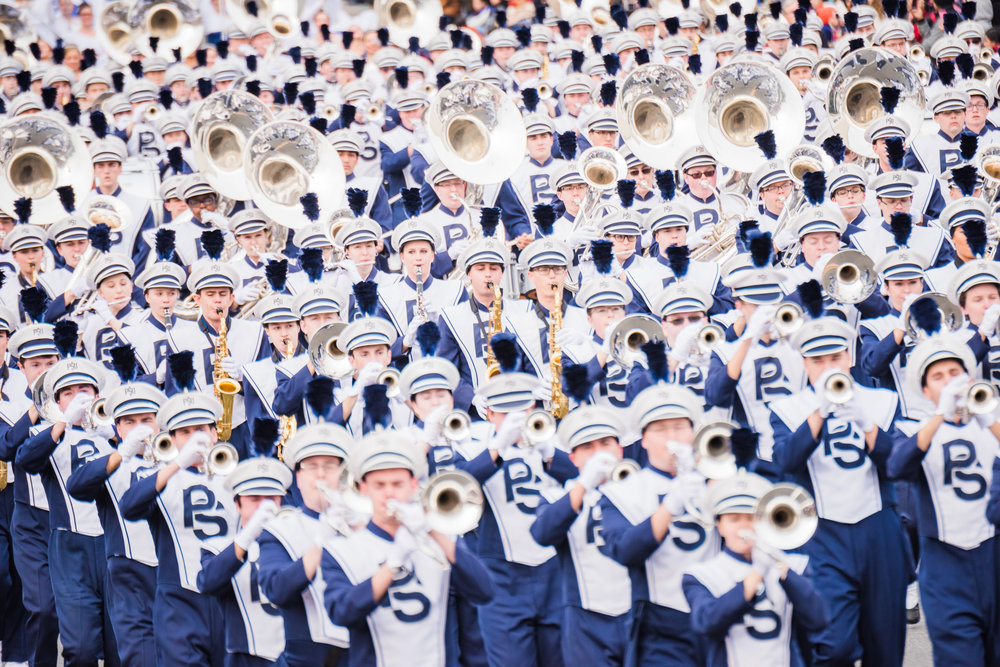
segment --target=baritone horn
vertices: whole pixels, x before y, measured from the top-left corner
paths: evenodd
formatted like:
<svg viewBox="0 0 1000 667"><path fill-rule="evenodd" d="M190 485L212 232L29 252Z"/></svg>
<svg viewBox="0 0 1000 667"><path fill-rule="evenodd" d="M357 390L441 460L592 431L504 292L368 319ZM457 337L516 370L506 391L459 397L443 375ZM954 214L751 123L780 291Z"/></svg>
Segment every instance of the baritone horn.
<svg viewBox="0 0 1000 667"><path fill-rule="evenodd" d="M614 325L608 337L612 358L623 368L630 369L635 362L643 358L642 346L653 340L663 340L662 325L650 315L636 314L624 318Z"/></svg>
<svg viewBox="0 0 1000 667"><path fill-rule="evenodd" d="M316 373L337 379L345 377L354 372L348 360L347 353L340 348L338 343L340 335L347 324L342 322L325 324L313 334L309 341L308 354Z"/></svg>
<svg viewBox="0 0 1000 667"><path fill-rule="evenodd" d="M795 549L807 543L814 533L818 525L818 518L813 498L800 486L789 483L778 483L762 496L757 503L754 514L754 531L758 539L764 545L785 551Z"/></svg>
<svg viewBox="0 0 1000 667"><path fill-rule="evenodd" d="M239 200L251 199L251 191L243 172L244 149L250 136L258 129L272 121L273 115L266 105L255 96L242 90L228 89L213 93L202 101L193 116L191 133L193 158L199 170L214 189L229 198Z"/></svg>
<svg viewBox="0 0 1000 667"><path fill-rule="evenodd" d="M868 298L875 290L878 278L872 259L865 254L855 250L843 250L833 255L823 269L821 284L824 291L835 301L842 304L857 304Z"/></svg>
<svg viewBox="0 0 1000 667"><path fill-rule="evenodd" d="M732 452L731 437L734 428L732 424L725 422L714 422L701 427L695 434L692 446L696 461L696 470L708 479L722 479L731 476L736 473L735 457Z"/></svg>
<svg viewBox="0 0 1000 667"><path fill-rule="evenodd" d="M677 68L658 64L647 64L639 67L628 75L621 85L616 101L615 108L620 134L629 149L643 162L657 169L675 169L678 156L699 143L695 119L696 88L687 75Z"/></svg>
<svg viewBox="0 0 1000 667"><path fill-rule="evenodd" d="M789 173L794 183L799 186L803 186L804 174L817 171L830 171L834 166L831 158L824 152L810 144L804 144L795 148L788 156Z"/></svg>
<svg viewBox="0 0 1000 667"><path fill-rule="evenodd" d="M0 162L3 172L0 182L0 210L13 211L17 200L23 197L32 200L32 223L44 226L63 218L66 214L56 189L65 185L72 188L77 201L83 201L93 182L93 168L87 147L80 135L53 117L36 114L13 118L0 125Z"/></svg>
<svg viewBox="0 0 1000 667"><path fill-rule="evenodd" d="M513 100L501 89L485 81L453 81L439 90L427 112L427 126L430 142L439 159L455 174L461 174L463 179L475 185L487 185L509 178L523 161L526 132L521 114Z"/></svg>
<svg viewBox="0 0 1000 667"><path fill-rule="evenodd" d="M342 165L335 149L316 129L301 123L290 121L273 121L257 129L247 141L243 155L244 174L249 184L252 198L259 208L273 220L295 231L313 222L303 210L302 198L308 194L316 196L320 219L338 208L346 190L346 181Z"/></svg>
<svg viewBox="0 0 1000 667"><path fill-rule="evenodd" d="M484 500L480 484L468 473L456 470L446 470L437 473L428 479L421 492L421 503L426 513L427 523L431 529L450 536L458 536L469 532L477 527L483 512Z"/></svg>
<svg viewBox="0 0 1000 667"><path fill-rule="evenodd" d="M131 6L128 16L128 21L135 47L147 58L154 57L157 53L169 54L175 49L181 49L181 61L194 52L201 44L204 34L204 30L201 14L196 4L187 0L138 0ZM157 40L155 50L150 43L151 37Z"/></svg>
<svg viewBox="0 0 1000 667"><path fill-rule="evenodd" d="M933 302L941 315L941 330L954 332L960 330L964 325L964 315L959 307L950 301L945 294L938 292L925 292L912 301L901 315L903 329L915 343L928 338L929 334L918 326L911 314L914 304L929 299Z"/></svg>

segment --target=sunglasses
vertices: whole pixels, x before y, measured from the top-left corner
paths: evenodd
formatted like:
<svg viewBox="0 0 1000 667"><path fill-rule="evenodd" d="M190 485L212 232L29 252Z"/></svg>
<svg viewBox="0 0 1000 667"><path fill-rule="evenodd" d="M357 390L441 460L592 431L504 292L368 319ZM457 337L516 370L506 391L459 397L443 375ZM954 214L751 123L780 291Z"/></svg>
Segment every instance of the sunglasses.
<svg viewBox="0 0 1000 667"><path fill-rule="evenodd" d="M628 169L628 175L633 176L637 176L641 173L642 174L649 174L653 171L651 167L645 166L647 167Z"/></svg>
<svg viewBox="0 0 1000 667"><path fill-rule="evenodd" d="M699 172L688 172L688 176L694 179L699 180L704 178L708 178L712 177L716 174L716 170L714 168Z"/></svg>

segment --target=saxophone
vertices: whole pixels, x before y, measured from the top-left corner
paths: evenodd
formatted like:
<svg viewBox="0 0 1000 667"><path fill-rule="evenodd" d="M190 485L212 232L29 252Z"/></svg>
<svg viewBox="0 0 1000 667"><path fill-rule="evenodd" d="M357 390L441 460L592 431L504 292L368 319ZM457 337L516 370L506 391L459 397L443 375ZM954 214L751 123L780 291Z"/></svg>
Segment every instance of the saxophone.
<svg viewBox="0 0 1000 667"><path fill-rule="evenodd" d="M551 385L551 394L549 411L554 418L559 419L563 418L569 411L569 404L568 397L563 393L561 377L561 361L562 351L556 340L556 334L562 329L562 293L559 285L553 285L555 300L553 308L550 314L550 322L548 335L549 341L549 346Z"/></svg>
<svg viewBox="0 0 1000 667"><path fill-rule="evenodd" d="M280 436L276 446L276 455L277 459L283 461L283 448L291 437L295 434L297 426L295 415L283 415L279 417L280 431ZM290 337L285 339L286 346L283 359L288 360L294 357L295 353L295 344Z"/></svg>
<svg viewBox="0 0 1000 667"><path fill-rule="evenodd" d="M486 360L487 378L492 378L500 373L500 368L492 349L491 342L494 335L501 332L502 328L502 293L499 284L495 283L489 283L486 285L493 290L494 294L493 302L490 309L489 322L489 326L487 332L487 341Z"/></svg>
<svg viewBox="0 0 1000 667"><path fill-rule="evenodd" d="M232 432L232 420L235 395L241 391L241 384L230 377L222 367L221 363L223 359L229 356L227 336L227 324L224 310L220 308L216 310L221 319L221 323L215 345L213 365L214 393L222 405L223 409L221 418L217 421L218 438L220 442L228 442Z"/></svg>

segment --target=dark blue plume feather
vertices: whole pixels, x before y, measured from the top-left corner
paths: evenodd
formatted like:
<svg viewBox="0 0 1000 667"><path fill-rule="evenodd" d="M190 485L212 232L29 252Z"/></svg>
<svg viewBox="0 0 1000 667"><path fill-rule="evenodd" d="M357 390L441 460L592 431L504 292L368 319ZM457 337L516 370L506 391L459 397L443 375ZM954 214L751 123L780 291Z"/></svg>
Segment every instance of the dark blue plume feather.
<svg viewBox="0 0 1000 667"><path fill-rule="evenodd" d="M551 236L552 234L555 221L555 212L553 206L548 204L538 204L533 209L533 216L539 232L542 236Z"/></svg>
<svg viewBox="0 0 1000 667"><path fill-rule="evenodd" d="M523 104L526 110L530 113L536 112L540 99L537 89L531 87L527 87L521 90Z"/></svg>
<svg viewBox="0 0 1000 667"><path fill-rule="evenodd" d="M960 133L960 154L963 160L968 161L972 160L975 156L978 149L978 136L974 133L966 129Z"/></svg>
<svg viewBox="0 0 1000 667"><path fill-rule="evenodd" d="M106 224L102 223L98 223L87 230L87 236L92 247L99 252L104 253L109 252L112 244L110 227Z"/></svg>
<svg viewBox="0 0 1000 667"><path fill-rule="evenodd" d="M846 150L846 146L842 138L839 134L834 134L823 141L821 146L824 151L836 164L841 164L844 160Z"/></svg>
<svg viewBox="0 0 1000 667"><path fill-rule="evenodd" d="M657 170L655 173L655 180L657 188L662 199L667 202L672 201L676 193L676 184L673 172L669 170Z"/></svg>
<svg viewBox="0 0 1000 667"><path fill-rule="evenodd" d="M167 359L168 368L175 384L183 391L194 390L195 371L193 363L193 351L186 350L169 355Z"/></svg>
<svg viewBox="0 0 1000 667"><path fill-rule="evenodd" d="M273 260L273 259L268 261L265 267L265 277L268 284L274 293L280 293L284 291L287 278L288 266L288 259Z"/></svg>
<svg viewBox="0 0 1000 667"><path fill-rule="evenodd" d="M979 258L983 257L986 253L987 238L986 227L984 221L977 219L971 219L962 224L961 228L963 232L970 251L973 256Z"/></svg>
<svg viewBox="0 0 1000 667"><path fill-rule="evenodd" d="M882 86L880 89L880 102L882 107L886 114L890 114L894 113L899 101L901 92L900 89L893 86Z"/></svg>
<svg viewBox="0 0 1000 667"><path fill-rule="evenodd" d="M757 268L762 268L770 265L773 246L772 238L770 233L762 233L755 229L747 233L748 242L752 265Z"/></svg>
<svg viewBox="0 0 1000 667"><path fill-rule="evenodd" d="M824 171L812 171L810 172L805 172L802 177L803 183L803 192L806 199L810 204L815 205L822 204L825 198L826 184L826 179Z"/></svg>
<svg viewBox="0 0 1000 667"><path fill-rule="evenodd" d="M654 383L659 382L666 382L668 375L668 366L664 341L657 339L643 344L642 349L645 354L650 375Z"/></svg>
<svg viewBox="0 0 1000 667"><path fill-rule="evenodd" d="M363 215L367 206L368 198L368 194L366 190L358 188L349 188L347 191L347 198L349 207L354 215L358 217Z"/></svg>
<svg viewBox="0 0 1000 667"><path fill-rule="evenodd" d="M912 230L912 218L910 214L902 212L892 213L890 220L890 226L893 236L895 245L901 247L907 246Z"/></svg>
<svg viewBox="0 0 1000 667"><path fill-rule="evenodd" d="M614 106L617 94L617 86L614 80L602 83L600 89L600 96L601 102L604 107L610 107Z"/></svg>
<svg viewBox="0 0 1000 667"><path fill-rule="evenodd" d="M963 196L969 197L974 196L975 189L978 184L978 175L975 165L968 164L960 167L956 167L951 170L951 175L953 183L959 190Z"/></svg>
<svg viewBox="0 0 1000 667"><path fill-rule="evenodd" d="M309 192L299 198L299 200L305 217L312 222L318 221L320 212L319 209L318 197L316 193Z"/></svg>
<svg viewBox="0 0 1000 667"><path fill-rule="evenodd" d="M305 397L308 404L314 415L321 419L326 419L333 405L334 399L335 380L327 376L316 376L308 382L305 393Z"/></svg>
<svg viewBox="0 0 1000 667"><path fill-rule="evenodd" d="M413 218L420 214L422 204L419 188L405 188L401 191L403 204L406 214L408 218Z"/></svg>
<svg viewBox="0 0 1000 667"><path fill-rule="evenodd" d="M270 418L255 418L253 422L252 437L256 456L270 456L279 437L279 424L278 420Z"/></svg>
<svg viewBox="0 0 1000 667"><path fill-rule="evenodd" d="M814 280L810 280L798 285L797 289L797 293L802 303L804 310L813 318L819 318L824 312L822 289L818 281Z"/></svg>
<svg viewBox="0 0 1000 667"><path fill-rule="evenodd" d="M378 284L370 280L357 283L353 286L353 290L359 311L365 316L374 316L378 302Z"/></svg>
<svg viewBox="0 0 1000 667"><path fill-rule="evenodd" d="M776 146L774 133L770 129L760 133L753 138L764 155L766 159L770 160L775 158L776 154Z"/></svg>
<svg viewBox="0 0 1000 667"><path fill-rule="evenodd" d="M501 211L499 207L483 207L481 211L480 223L484 237L489 238L493 237L500 221Z"/></svg>
<svg viewBox="0 0 1000 667"><path fill-rule="evenodd" d="M324 262L321 248L307 248L302 250L299 259L300 268L305 272L310 283L318 283L322 278L324 267Z"/></svg>
<svg viewBox="0 0 1000 667"><path fill-rule="evenodd" d="M441 333L437 324L431 320L422 324L417 328L416 337L416 341L421 352L425 357L434 355L441 338Z"/></svg>
<svg viewBox="0 0 1000 667"><path fill-rule="evenodd" d="M385 428L389 426L390 420L390 406L389 399L387 395L387 386L382 383L376 383L365 387L363 391L364 405L364 413L365 419L371 430L378 428Z"/></svg>
<svg viewBox="0 0 1000 667"><path fill-rule="evenodd" d="M77 323L72 320L64 319L56 322L53 328L53 340L58 351L61 357L65 359L76 355L79 337L79 329Z"/></svg>
<svg viewBox="0 0 1000 667"><path fill-rule="evenodd" d="M956 69L955 63L952 61L942 61L937 63L937 69L939 78L943 85L947 86L951 86L954 81Z"/></svg>
<svg viewBox="0 0 1000 667"><path fill-rule="evenodd" d="M214 260L220 259L225 246L225 242L224 237L221 231L217 229L204 230L200 237L202 246L207 256Z"/></svg>
<svg viewBox="0 0 1000 667"><path fill-rule="evenodd" d="M671 246L667 248L667 254L668 264L675 277L679 280L686 276L689 266L690 260L688 247L686 246Z"/></svg>
<svg viewBox="0 0 1000 667"><path fill-rule="evenodd" d="M41 322L44 314L49 302L49 298L46 292L41 288L36 286L22 289L19 297L21 306L25 313L28 320L32 322Z"/></svg>
<svg viewBox="0 0 1000 667"><path fill-rule="evenodd" d="M155 240L155 250L158 261L168 261L172 258L175 248L176 234L175 230L166 228L161 228L157 230Z"/></svg>
<svg viewBox="0 0 1000 667"><path fill-rule="evenodd" d="M636 189L636 181L631 179L622 179L617 182L617 193L624 208L629 208L633 205Z"/></svg>
<svg viewBox="0 0 1000 667"><path fill-rule="evenodd" d="M747 428L737 428L732 431L730 438L731 450L734 456L737 468L747 469L756 457L757 446L758 442L758 434Z"/></svg>
<svg viewBox="0 0 1000 667"><path fill-rule="evenodd" d="M575 159L578 146L577 136L574 131L570 130L558 135L558 142L561 154L564 159L569 160Z"/></svg>
<svg viewBox="0 0 1000 667"><path fill-rule="evenodd" d="M562 383L563 389L566 395L574 400L579 404L587 403L593 383L589 381L589 375L586 365L571 363L565 363L562 367Z"/></svg>
<svg viewBox="0 0 1000 667"><path fill-rule="evenodd" d="M112 367L120 379L122 383L132 382L136 378L137 360L135 352L131 345L126 344L114 347L110 350L110 354Z"/></svg>
<svg viewBox="0 0 1000 667"><path fill-rule="evenodd" d="M66 213L72 213L75 209L75 192L71 186L66 185L56 188L60 202Z"/></svg>
<svg viewBox="0 0 1000 667"><path fill-rule="evenodd" d="M931 335L940 331L942 324L942 315L936 302L931 297L922 297L915 300L911 305L909 309L909 313L918 328Z"/></svg>
<svg viewBox="0 0 1000 667"><path fill-rule="evenodd" d="M520 361L517 343L513 334L505 333L497 333L492 336L490 340L490 346L502 372L514 372L518 370L519 362Z"/></svg>
<svg viewBox="0 0 1000 667"><path fill-rule="evenodd" d="M902 169L905 155L904 143L902 137L890 137L885 139L887 159L890 169L894 170L898 170Z"/></svg>
<svg viewBox="0 0 1000 667"><path fill-rule="evenodd" d="M606 275L610 274L613 257L612 249L613 245L612 241L603 239L596 239L591 242L591 254L595 269L598 274Z"/></svg>

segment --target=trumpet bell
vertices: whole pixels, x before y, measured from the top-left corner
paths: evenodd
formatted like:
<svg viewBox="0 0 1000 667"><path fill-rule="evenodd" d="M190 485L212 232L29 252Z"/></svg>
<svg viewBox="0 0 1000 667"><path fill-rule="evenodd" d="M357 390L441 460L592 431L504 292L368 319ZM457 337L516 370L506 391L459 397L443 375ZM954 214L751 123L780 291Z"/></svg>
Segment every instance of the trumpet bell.
<svg viewBox="0 0 1000 667"><path fill-rule="evenodd" d="M16 200L24 197L32 200L32 223L44 226L65 217L66 213L61 203L56 188L63 186L71 186L78 201L83 201L93 182L93 168L86 145L80 136L54 117L37 114L10 119L0 126L0 162L3 166L3 176L0 180L0 210L13 211Z"/></svg>
<svg viewBox="0 0 1000 667"><path fill-rule="evenodd" d="M471 420L467 412L459 410L453 410L444 417L442 424L442 433L446 439L452 442L459 442L463 441L469 437L471 430Z"/></svg>
<svg viewBox="0 0 1000 667"><path fill-rule="evenodd" d="M787 155L802 142L805 128L805 114L801 96L792 82L773 65L757 58L733 60L712 72L702 89L697 105L696 122L699 137L706 148L720 163L738 171L751 172L766 161L754 140L757 134L770 129L774 134L778 158Z"/></svg>
<svg viewBox="0 0 1000 667"><path fill-rule="evenodd" d="M937 307L940 314L942 323L941 330L953 332L960 330L964 325L964 315L959 307L948 299L945 294L938 292L925 292L912 301L901 315L903 329L913 342L918 342L928 337L927 333L917 325L911 316L913 304L926 299L931 299Z"/></svg>
<svg viewBox="0 0 1000 667"><path fill-rule="evenodd" d="M250 199L252 195L247 179L243 177L244 159L244 149L250 136L257 130L273 120L273 115L264 103L255 96L242 90L227 89L213 93L202 101L192 120L192 153L199 170L215 190L230 198L240 200Z"/></svg>
<svg viewBox="0 0 1000 667"><path fill-rule="evenodd" d="M709 323L702 327L698 332L695 342L695 347L698 354L705 355L713 351L720 341L724 340L725 331L722 327L713 323Z"/></svg>
<svg viewBox="0 0 1000 667"><path fill-rule="evenodd" d="M970 386L966 398L966 403L969 414L974 415L986 415L993 414L1000 405L1000 399L996 388L992 383L986 382L976 382Z"/></svg>
<svg viewBox="0 0 1000 667"><path fill-rule="evenodd" d="M578 159L577 168L588 186L597 190L607 190L615 186L618 180L622 179L627 172L627 166L619 151L598 146L594 146L585 150Z"/></svg>
<svg viewBox="0 0 1000 667"><path fill-rule="evenodd" d="M523 161L526 133L521 114L513 100L500 88L482 81L457 81L440 88L427 113L427 124L430 142L438 157L450 170L472 184L486 185L498 182L511 176Z"/></svg>
<svg viewBox="0 0 1000 667"><path fill-rule="evenodd" d="M428 527L443 534L455 536L467 533L477 527L483 512L484 500L480 484L468 473L455 470L445 470L437 473L429 479L421 493L421 502L426 511Z"/></svg>
<svg viewBox="0 0 1000 667"><path fill-rule="evenodd" d="M630 475L641 471L641 467L634 459L624 459L613 467L609 475L609 480L615 482L622 481Z"/></svg>
<svg viewBox="0 0 1000 667"><path fill-rule="evenodd" d="M106 409L106 399L100 396L92 403L88 412L88 418L92 426L112 426L114 422L113 416L108 413Z"/></svg>
<svg viewBox="0 0 1000 667"><path fill-rule="evenodd" d="M614 325L611 332L607 335L612 357L622 368L630 369L635 362L643 357L642 346L652 340L663 340L662 325L650 315L636 314L624 318Z"/></svg>
<svg viewBox="0 0 1000 667"><path fill-rule="evenodd" d="M795 334L804 324L804 315L800 306L793 302L787 302L780 305L776 310L773 324L779 338L788 338Z"/></svg>
<svg viewBox="0 0 1000 667"><path fill-rule="evenodd" d="M869 125L885 113L880 102L880 89L885 86L896 87L900 92L899 102L893 114L905 120L910 126L909 140L922 125L925 103L924 89L920 82L917 69L910 61L889 50L879 47L867 47L848 53L837 65L831 77L826 99L828 112L832 126L842 136L847 147L862 156L871 158L875 157L871 144L865 141L865 133Z"/></svg>
<svg viewBox="0 0 1000 667"><path fill-rule="evenodd" d="M523 433L523 437L530 446L535 446L549 440L555 436L557 427L555 418L548 412L539 408L528 413Z"/></svg>
<svg viewBox="0 0 1000 667"><path fill-rule="evenodd" d="M641 66L627 76L621 85L616 101L615 109L621 136L630 150L643 162L657 169L675 169L677 157L699 143L695 119L696 88L687 75L680 70L666 65L647 64Z"/></svg>
<svg viewBox="0 0 1000 667"><path fill-rule="evenodd" d="M197 5L187 0L137 0L131 7L128 16L128 21L132 34L134 44L147 58L155 56L157 52L168 54L175 49L180 49L182 60L195 51L201 43L204 33L200 12ZM157 48L153 49L149 42L154 37L158 39Z"/></svg>
<svg viewBox="0 0 1000 667"><path fill-rule="evenodd" d="M824 86L828 85L833 73L835 67L835 63L832 57L824 57L816 62L812 69L812 79L818 83Z"/></svg>
<svg viewBox="0 0 1000 667"><path fill-rule="evenodd" d="M800 547L809 541L818 526L818 519L813 498L803 489L797 485L789 483L778 483L762 496L757 504L754 515L754 527L757 537L767 545L782 550L791 550Z"/></svg>
<svg viewBox="0 0 1000 667"><path fill-rule="evenodd" d="M874 291L877 285L877 274L874 269L874 264L870 257L861 252L853 250L844 250L835 254L824 267L821 284L825 292L838 303L845 304L857 304L868 298Z"/></svg>
<svg viewBox="0 0 1000 667"><path fill-rule="evenodd" d="M400 372L396 369L390 367L380 373L377 378L377 383L386 385L386 394L390 399L400 394Z"/></svg>
<svg viewBox="0 0 1000 667"><path fill-rule="evenodd" d="M103 6L97 21L97 36L105 52L115 61L119 64L125 66L131 61L132 34L128 22L128 14L131 3L126 0L115 0Z"/></svg>
<svg viewBox="0 0 1000 667"><path fill-rule="evenodd" d="M157 462L169 463L177 457L179 451L173 443L171 436L168 432L163 431L157 434L153 439L151 443L151 455L153 460Z"/></svg>
<svg viewBox="0 0 1000 667"><path fill-rule="evenodd" d="M314 368L318 374L338 379L349 375L353 370L348 362L346 353L338 345L339 336L347 324L342 322L326 324L316 331L310 339L308 351L309 358Z"/></svg>
<svg viewBox="0 0 1000 667"><path fill-rule="evenodd" d="M852 399L854 395L854 383L852 378L846 373L840 372L836 372L829 375L826 380L822 389L825 397L827 401L835 405L841 405L846 403Z"/></svg>
<svg viewBox="0 0 1000 667"><path fill-rule="evenodd" d="M321 218L339 207L345 191L345 177L342 165L335 149L318 131L306 125L290 121L275 121L263 125L250 136L244 149L244 174L249 182L252 198L259 208L272 219L284 226L296 230L313 222L305 215L300 199L308 193L316 194Z"/></svg>
<svg viewBox="0 0 1000 667"><path fill-rule="evenodd" d="M228 443L218 443L210 449L207 456L206 467L208 474L224 476L232 473L235 469L239 462L238 452L233 446Z"/></svg>
<svg viewBox="0 0 1000 667"><path fill-rule="evenodd" d="M975 64L973 71L972 78L978 81L990 81L994 71L992 66L984 62Z"/></svg>
<svg viewBox="0 0 1000 667"><path fill-rule="evenodd" d="M733 425L725 422L714 422L701 427L694 436L693 447L696 457L696 470L709 479L721 479L729 477L736 473L735 457L732 453L731 440Z"/></svg>

